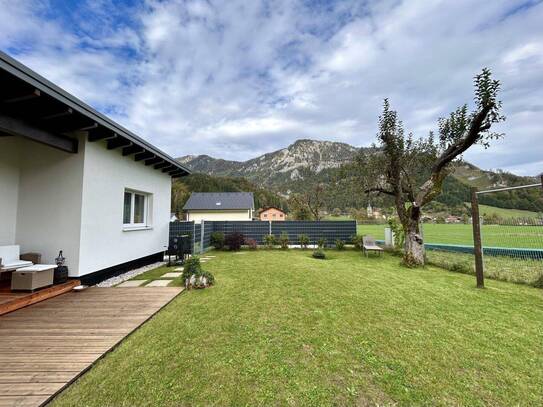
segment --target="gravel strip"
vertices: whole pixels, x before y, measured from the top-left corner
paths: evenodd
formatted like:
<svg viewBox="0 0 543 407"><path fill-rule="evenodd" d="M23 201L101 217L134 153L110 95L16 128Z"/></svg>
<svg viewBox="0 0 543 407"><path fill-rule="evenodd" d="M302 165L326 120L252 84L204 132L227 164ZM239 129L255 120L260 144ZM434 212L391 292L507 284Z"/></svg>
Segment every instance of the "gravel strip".
<svg viewBox="0 0 543 407"><path fill-rule="evenodd" d="M132 278L145 272L162 266L168 263L164 261L162 262L157 262L137 269L131 270L127 272L103 281L96 285L98 287L111 287L121 283Z"/></svg>

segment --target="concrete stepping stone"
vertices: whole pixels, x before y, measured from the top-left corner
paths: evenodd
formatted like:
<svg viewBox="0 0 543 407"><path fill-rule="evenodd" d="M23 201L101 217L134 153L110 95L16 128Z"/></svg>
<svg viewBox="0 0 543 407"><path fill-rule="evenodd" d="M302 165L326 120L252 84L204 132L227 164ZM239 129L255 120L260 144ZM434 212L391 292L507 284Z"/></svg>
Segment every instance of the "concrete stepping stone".
<svg viewBox="0 0 543 407"><path fill-rule="evenodd" d="M125 288L134 287L138 287L147 282L149 280L128 280L116 286L117 287Z"/></svg>
<svg viewBox="0 0 543 407"><path fill-rule="evenodd" d="M182 271L180 272L184 271L184 267L179 267L177 268L176 268L173 270L177 272Z"/></svg>
<svg viewBox="0 0 543 407"><path fill-rule="evenodd" d="M173 280L155 280L153 281L146 285L146 287L165 287L169 285L172 281Z"/></svg>
<svg viewBox="0 0 543 407"><path fill-rule="evenodd" d="M234 255L244 255L248 253L245 252L235 252Z"/></svg>
<svg viewBox="0 0 543 407"><path fill-rule="evenodd" d="M160 278L176 278L181 276L182 274L182 272L168 272L161 276Z"/></svg>

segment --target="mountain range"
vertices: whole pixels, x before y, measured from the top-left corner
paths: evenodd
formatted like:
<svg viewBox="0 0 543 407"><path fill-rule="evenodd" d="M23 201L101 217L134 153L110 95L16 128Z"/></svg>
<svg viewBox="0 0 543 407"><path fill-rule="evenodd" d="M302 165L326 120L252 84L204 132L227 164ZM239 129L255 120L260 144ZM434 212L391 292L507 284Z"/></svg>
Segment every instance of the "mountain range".
<svg viewBox="0 0 543 407"><path fill-rule="evenodd" d="M211 157L207 155L188 155L177 159L195 173L200 173L215 177L245 178L260 188L268 189L277 193L286 199L293 193L306 191L318 182L328 184L328 206L338 207L342 209L349 207L365 207L368 198L354 193L352 189L338 183L339 169L356 155L361 149L348 144L339 142L300 139L287 147L246 161L234 161ZM502 171L490 171L481 169L466 162L457 165L445 185L443 195L437 200L450 205L457 205L469 199L469 187L474 186L483 189L528 184L536 182L536 177L522 177ZM543 202L515 202L497 203L493 201L496 206L511 207L515 209L538 210L543 207Z"/></svg>

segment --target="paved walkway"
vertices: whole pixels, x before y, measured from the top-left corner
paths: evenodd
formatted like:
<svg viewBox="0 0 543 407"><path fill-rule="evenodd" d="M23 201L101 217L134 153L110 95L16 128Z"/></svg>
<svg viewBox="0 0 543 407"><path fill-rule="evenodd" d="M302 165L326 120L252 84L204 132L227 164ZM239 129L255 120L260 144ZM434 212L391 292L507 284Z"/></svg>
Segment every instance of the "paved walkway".
<svg viewBox="0 0 543 407"><path fill-rule="evenodd" d="M174 272L167 272L156 279L150 281L142 279L136 279L128 280L115 286L118 288L125 288L148 287L166 287L172 282L174 278L177 278L181 276L184 269L183 267L178 267L174 269ZM217 256L204 256L200 258L201 263L204 263L215 258Z"/></svg>
<svg viewBox="0 0 543 407"><path fill-rule="evenodd" d="M88 369L101 357L183 291L183 288L167 287L140 288L136 290L129 288L103 288L93 287L81 292L71 292L10 313L0 317L0 406L39 406L44 404Z"/></svg>

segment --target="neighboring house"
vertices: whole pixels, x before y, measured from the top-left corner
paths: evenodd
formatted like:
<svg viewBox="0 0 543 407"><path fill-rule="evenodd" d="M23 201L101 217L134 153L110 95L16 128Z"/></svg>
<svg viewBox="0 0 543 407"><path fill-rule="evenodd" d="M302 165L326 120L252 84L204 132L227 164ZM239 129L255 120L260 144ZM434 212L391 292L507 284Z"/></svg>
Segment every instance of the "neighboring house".
<svg viewBox="0 0 543 407"><path fill-rule="evenodd" d="M260 211L259 218L262 221L282 221L286 220L286 216L285 212L278 208L274 207L269 207Z"/></svg>
<svg viewBox="0 0 543 407"><path fill-rule="evenodd" d="M253 193L247 192L209 193L199 193L193 192L183 208L186 221L194 221L199 223L203 220L253 220L254 202Z"/></svg>
<svg viewBox="0 0 543 407"><path fill-rule="evenodd" d="M52 264L60 249L66 257L70 277L79 277L85 283L95 282L132 267L160 260L168 243L172 178L187 175L189 171L172 158L0 51L0 245L21 245L21 252L38 252L42 254L42 262Z"/></svg>

